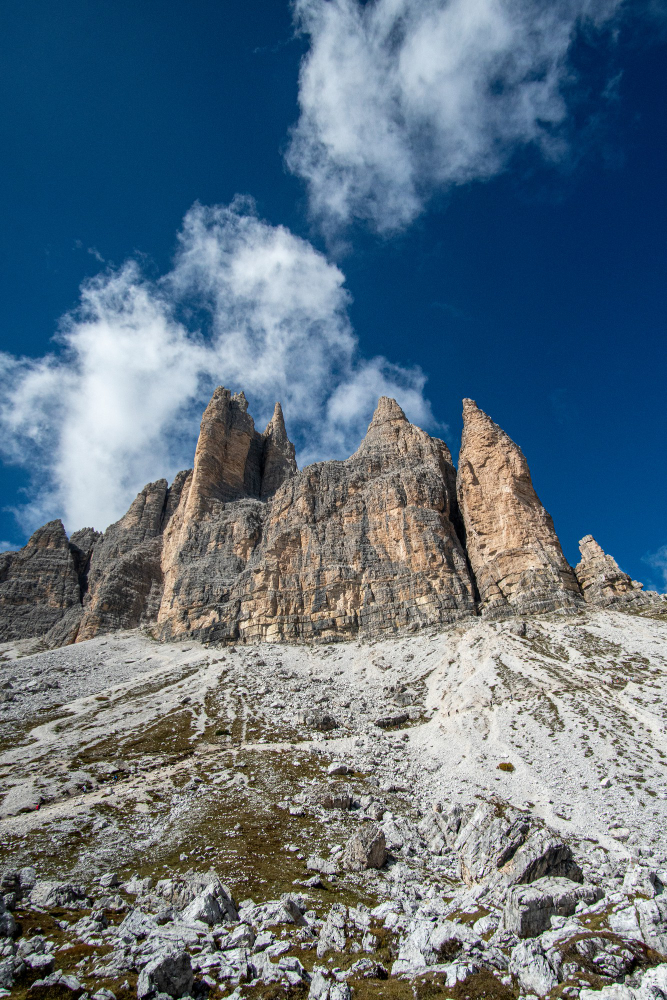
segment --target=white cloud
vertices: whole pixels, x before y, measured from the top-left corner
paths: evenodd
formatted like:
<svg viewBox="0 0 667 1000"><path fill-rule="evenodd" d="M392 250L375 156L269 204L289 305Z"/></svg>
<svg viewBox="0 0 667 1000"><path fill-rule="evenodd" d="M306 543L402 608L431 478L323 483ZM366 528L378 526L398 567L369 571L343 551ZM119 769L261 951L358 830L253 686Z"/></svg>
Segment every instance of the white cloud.
<svg viewBox="0 0 667 1000"><path fill-rule="evenodd" d="M643 557L643 561L658 573L654 578L654 585L660 593L667 593L667 544L662 546L654 552Z"/></svg>
<svg viewBox="0 0 667 1000"><path fill-rule="evenodd" d="M8 551L14 551L19 547L14 544L9 542L4 541L0 541L0 553Z"/></svg>
<svg viewBox="0 0 667 1000"><path fill-rule="evenodd" d="M231 206L193 207L185 217L172 270L157 280L147 278L136 261L103 272L82 286L80 306L61 321L57 350L37 360L0 354L0 447L6 460L28 467L33 473L35 491L31 501L17 512L23 526L29 530L51 517L62 516L69 530L88 525L103 528L123 513L136 493L146 482L191 466L200 414L216 384L245 392L260 430L270 417L277 398L283 403L288 427L303 460L345 456L357 447L380 394L395 395L411 419L425 425L433 422L423 391L425 378L419 369L406 369L378 357L363 359L346 311L350 300L341 271L308 243L282 227L273 227L256 217L249 200L237 199Z"/></svg>
<svg viewBox="0 0 667 1000"><path fill-rule="evenodd" d="M533 143L547 159L558 159L567 148L563 129L568 112L564 91L573 78L567 55L577 29L598 30L612 19L622 0L330 0L293 0L296 26L310 38L310 47L302 62L299 84L300 115L287 154L288 167L307 181L312 212L330 231L359 217L385 233L405 227L420 213L433 191L493 176L503 169L516 148Z"/></svg>

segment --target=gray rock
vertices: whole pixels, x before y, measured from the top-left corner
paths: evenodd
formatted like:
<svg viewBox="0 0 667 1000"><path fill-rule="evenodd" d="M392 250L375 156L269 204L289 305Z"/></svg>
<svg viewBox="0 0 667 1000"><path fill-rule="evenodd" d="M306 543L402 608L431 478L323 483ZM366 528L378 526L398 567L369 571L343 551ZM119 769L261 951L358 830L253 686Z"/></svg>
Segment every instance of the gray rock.
<svg viewBox="0 0 667 1000"><path fill-rule="evenodd" d="M152 996L156 993L162 992L173 998L179 998L191 994L194 978L189 954L185 951L172 951L160 955L148 963L140 974L137 985L137 995L140 1000Z"/></svg>
<svg viewBox="0 0 667 1000"><path fill-rule="evenodd" d="M1 960L0 961L0 987L4 990L10 990L14 984L14 958L10 956Z"/></svg>
<svg viewBox="0 0 667 1000"><path fill-rule="evenodd" d="M16 932L16 922L11 912L6 909L4 902L0 897L0 936L13 937Z"/></svg>
<svg viewBox="0 0 667 1000"><path fill-rule="evenodd" d="M644 942L663 955L667 955L667 899L661 895L649 900L637 899L635 905L638 920Z"/></svg>
<svg viewBox="0 0 667 1000"><path fill-rule="evenodd" d="M345 810L349 809L353 800L352 792L349 786L341 782L327 784L314 786L308 791L307 796L309 802L313 805L317 805L327 809L340 809Z"/></svg>
<svg viewBox="0 0 667 1000"><path fill-rule="evenodd" d="M87 897L83 887L63 882L47 880L41 880L36 882L30 893L30 902L34 905L46 908L66 906L79 902Z"/></svg>
<svg viewBox="0 0 667 1000"><path fill-rule="evenodd" d="M214 880L200 893L194 899L182 912L182 919L187 922L198 921L213 926L220 923L238 921L238 912L229 894L220 882Z"/></svg>
<svg viewBox="0 0 667 1000"><path fill-rule="evenodd" d="M347 913L347 909L343 904L334 903L330 909L326 919L321 929L317 946L317 957L321 958L329 951L341 952L345 949L346 939L345 926Z"/></svg>
<svg viewBox="0 0 667 1000"><path fill-rule="evenodd" d="M329 732L339 728L339 724L333 715L325 711L314 709L303 712L303 722L305 726L320 732Z"/></svg>
<svg viewBox="0 0 667 1000"><path fill-rule="evenodd" d="M503 916L502 928L514 932L519 938L534 937L539 935L550 927L551 917L555 915L566 916L573 914L578 902L593 903L604 897L603 890L597 886L579 885L565 878L541 878L527 885L518 885L509 889Z"/></svg>
<svg viewBox="0 0 667 1000"><path fill-rule="evenodd" d="M336 875L340 866L332 859L325 859L315 855L311 855L306 862L307 869L329 876Z"/></svg>
<svg viewBox="0 0 667 1000"><path fill-rule="evenodd" d="M84 988L75 976L66 974L59 970L57 970L48 976L32 983L28 993L38 997L43 995L47 997L53 994L53 988L56 987L61 994L64 989L69 990L73 997L79 997L84 992Z"/></svg>
<svg viewBox="0 0 667 1000"><path fill-rule="evenodd" d="M467 822L460 829L454 845L460 860L460 876L468 886L488 882L495 896L501 899L510 885L528 884L544 876L565 877L578 882L583 882L583 875L573 859L571 848L554 832L543 826L527 813L501 803L481 803Z"/></svg>
<svg viewBox="0 0 667 1000"><path fill-rule="evenodd" d="M108 872L99 877L98 882L101 888L112 888L119 885L119 881L117 875L113 872Z"/></svg>
<svg viewBox="0 0 667 1000"><path fill-rule="evenodd" d="M479 935L466 925L447 920L440 920L435 923L427 919L418 919L413 925L408 935L401 940L398 956L392 967L392 975L413 974L424 968L457 957L464 947L468 949L482 944Z"/></svg>
<svg viewBox="0 0 667 1000"><path fill-rule="evenodd" d="M558 982L558 977L548 961L542 946L538 940L521 941L512 950L509 965L509 972L517 978L524 992L545 996Z"/></svg>
<svg viewBox="0 0 667 1000"><path fill-rule="evenodd" d="M374 824L363 824L359 830L352 835L345 845L341 861L344 868L350 871L361 871L371 868L379 869L384 865L387 855L385 837L383 830Z"/></svg>

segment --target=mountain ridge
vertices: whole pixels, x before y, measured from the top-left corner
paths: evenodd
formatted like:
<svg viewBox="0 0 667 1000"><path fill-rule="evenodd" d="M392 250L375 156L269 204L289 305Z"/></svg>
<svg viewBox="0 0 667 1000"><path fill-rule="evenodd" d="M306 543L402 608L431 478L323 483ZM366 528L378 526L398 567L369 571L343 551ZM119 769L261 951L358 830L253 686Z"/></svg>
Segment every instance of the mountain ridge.
<svg viewBox="0 0 667 1000"><path fill-rule="evenodd" d="M39 528L21 551L0 554L0 640L37 639L49 649L121 628L146 627L161 640L187 636L205 641L296 641L380 635L452 622L470 616L494 617L595 606L636 605L664 601L659 594L645 593L588 534L581 540L581 562L573 569L565 559L552 520L538 498L523 451L470 398L463 402L464 427L457 471L446 443L410 423L396 401L382 396L359 448L346 460L322 462L298 470L279 402L264 433L257 432L244 395L218 386L203 414L193 469L178 473L170 487L165 479L145 485L124 516L102 533L83 528L68 539L60 520Z"/></svg>

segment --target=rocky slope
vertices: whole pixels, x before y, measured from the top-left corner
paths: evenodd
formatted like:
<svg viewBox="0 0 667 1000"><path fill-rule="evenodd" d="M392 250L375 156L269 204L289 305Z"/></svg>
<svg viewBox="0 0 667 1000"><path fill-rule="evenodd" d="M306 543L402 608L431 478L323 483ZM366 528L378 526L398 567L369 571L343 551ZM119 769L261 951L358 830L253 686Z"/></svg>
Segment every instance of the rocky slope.
<svg viewBox="0 0 667 1000"><path fill-rule="evenodd" d="M360 448L348 460L319 463L298 471L279 403L263 435L256 431L244 395L217 388L203 416L193 470L180 473L170 487L164 479L144 487L123 518L100 535L87 528L68 539L59 521L38 530L21 552L0 555L0 638L36 638L48 648L122 628L142 626L164 640L184 635L209 641L293 641L388 634L481 615L492 617L595 605L660 603L658 595L645 595L587 535L576 572L565 561L552 521L538 500L522 450L471 400L464 400L464 428L457 472L446 444L409 423L396 401L382 398Z"/></svg>
<svg viewBox="0 0 667 1000"><path fill-rule="evenodd" d="M653 606L635 615L585 606L575 613L563 611L501 621L470 617L399 638L327 644L210 645L154 641L138 629L24 656L20 642L0 645L0 987L13 997L118 1000L173 997L280 997L327 1000L550 997L589 1000L662 1000L667 992L667 773L664 755L667 684L666 624Z"/></svg>

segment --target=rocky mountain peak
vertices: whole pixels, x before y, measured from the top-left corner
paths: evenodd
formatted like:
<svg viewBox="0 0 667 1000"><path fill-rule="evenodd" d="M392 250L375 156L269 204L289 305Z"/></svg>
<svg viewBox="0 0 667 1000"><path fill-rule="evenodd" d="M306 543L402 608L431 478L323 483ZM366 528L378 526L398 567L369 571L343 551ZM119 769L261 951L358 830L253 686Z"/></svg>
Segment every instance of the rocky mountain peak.
<svg viewBox="0 0 667 1000"><path fill-rule="evenodd" d="M382 466L389 467L400 463L404 466L414 466L426 463L442 468L443 464L452 465L451 454L445 442L431 436L420 428L409 422L404 412L396 400L388 397L380 397L366 434L359 447L351 460L363 457L370 458L374 467Z"/></svg>
<svg viewBox="0 0 667 1000"><path fill-rule="evenodd" d="M273 437L277 439L284 439L287 437L282 406L278 400L275 404L273 414L264 431L264 438Z"/></svg>
<svg viewBox="0 0 667 1000"><path fill-rule="evenodd" d="M527 462L520 448L469 398L462 403L464 424L457 477L458 498L465 525L468 555L476 579L484 609L489 613L506 613L507 608L535 611L552 607L576 605L582 602L579 585L564 556L551 519L534 490Z"/></svg>
<svg viewBox="0 0 667 1000"><path fill-rule="evenodd" d="M282 409L280 402L276 402L273 415L267 426L263 436L263 448L260 499L265 500L272 496L285 480L297 473L297 467L294 446L287 436Z"/></svg>
<svg viewBox="0 0 667 1000"><path fill-rule="evenodd" d="M574 569L585 599L589 602L604 606L611 603L632 601L642 597L643 584L631 579L629 575L622 571L613 556L607 555L591 534L587 535L578 542L582 559Z"/></svg>
<svg viewBox="0 0 667 1000"><path fill-rule="evenodd" d="M518 445L471 399L463 400L464 423L458 473L446 444L411 423L395 399L381 397L360 448L346 460L315 463L299 472L279 402L263 434L256 430L245 395L217 386L202 417L193 470L179 473L170 487L164 479L144 486L125 515L102 535L89 529L74 533L69 541L61 522L53 521L38 530L21 551L0 554L0 638L37 637L48 647L91 638L100 633L146 625L160 639L188 636L213 641L320 640L349 635L378 637L384 633L440 625L479 614L496 617L596 604L663 603L659 595L645 594L588 535L581 542L582 559L575 572L566 562L552 521L535 492L526 459Z"/></svg>

